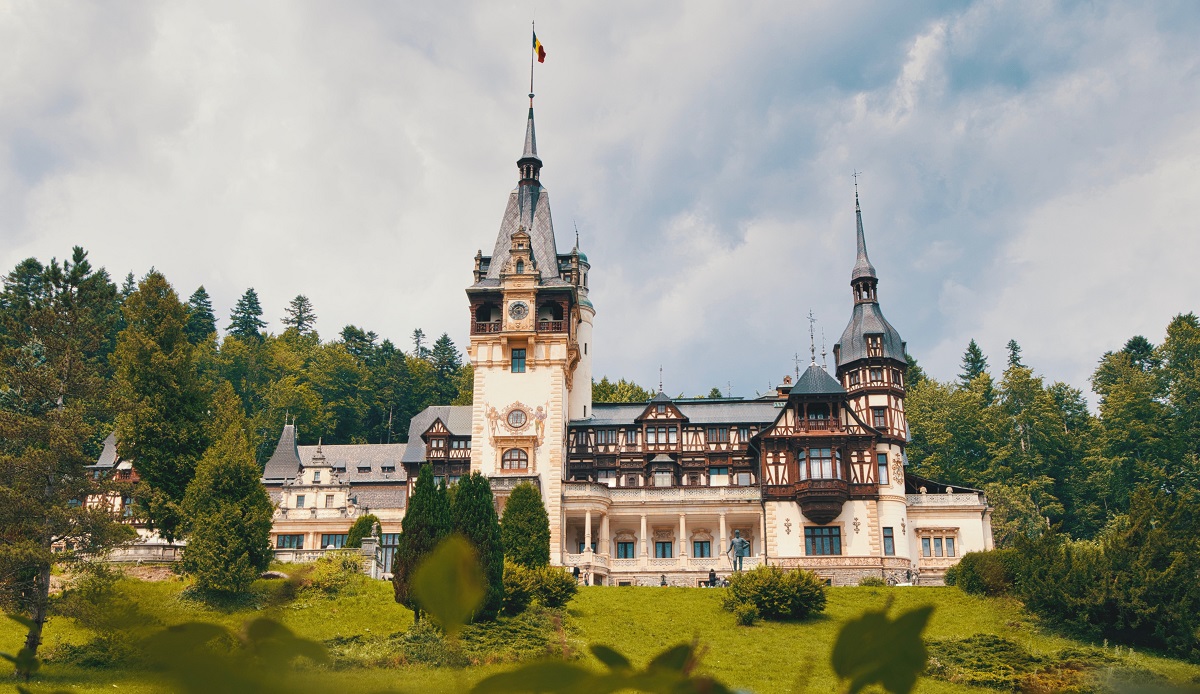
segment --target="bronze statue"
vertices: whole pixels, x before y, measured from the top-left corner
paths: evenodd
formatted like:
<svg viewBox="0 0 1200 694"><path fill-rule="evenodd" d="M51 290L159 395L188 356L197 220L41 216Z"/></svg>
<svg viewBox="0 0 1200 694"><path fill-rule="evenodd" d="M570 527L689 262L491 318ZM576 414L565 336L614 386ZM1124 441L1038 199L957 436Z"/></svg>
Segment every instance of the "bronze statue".
<svg viewBox="0 0 1200 694"><path fill-rule="evenodd" d="M741 571L743 567L743 558L750 555L750 542L740 536L740 530L734 530L734 536L726 553L728 557L732 551L733 555L732 562L734 571Z"/></svg>

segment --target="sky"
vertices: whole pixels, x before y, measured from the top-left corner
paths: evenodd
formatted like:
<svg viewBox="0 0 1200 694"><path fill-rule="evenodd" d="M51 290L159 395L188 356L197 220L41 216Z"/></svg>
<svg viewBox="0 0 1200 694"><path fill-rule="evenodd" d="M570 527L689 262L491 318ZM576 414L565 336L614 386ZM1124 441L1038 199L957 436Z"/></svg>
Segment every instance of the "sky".
<svg viewBox="0 0 1200 694"><path fill-rule="evenodd" d="M548 54L535 82L538 145L561 253L572 248L575 225L591 265L595 373L657 387L660 365L667 393L697 395L713 388L752 398L809 361L809 310L830 352L850 317L856 170L870 257L878 272L881 307L922 366L937 379L955 379L966 342L976 338L999 374L1011 338L1037 373L1084 389L1100 355L1139 333L1158 344L1172 315L1200 309L1200 228L1200 5L1190 2L642 2L333 3L318 1L95 3L49 1L0 5L0 273L27 257L64 258L79 244L117 279L157 268L184 298L201 284L211 293L221 326L246 287L257 290L273 332L296 294L309 296L326 340L353 323L409 349L414 328L468 344L467 288L477 248L490 253L517 170L526 118L532 19Z"/></svg>

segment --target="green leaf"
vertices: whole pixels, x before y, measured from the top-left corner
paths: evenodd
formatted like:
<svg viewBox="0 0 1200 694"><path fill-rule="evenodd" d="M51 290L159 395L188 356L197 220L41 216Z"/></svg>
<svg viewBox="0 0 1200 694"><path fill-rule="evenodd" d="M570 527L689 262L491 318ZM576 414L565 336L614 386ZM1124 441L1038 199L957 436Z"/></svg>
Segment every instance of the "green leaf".
<svg viewBox="0 0 1200 694"><path fill-rule="evenodd" d="M247 640L252 648L270 667L288 667L296 657L305 657L316 663L324 664L329 662L329 657L323 646L316 642L298 637L284 626L270 619L260 618L249 623L246 632Z"/></svg>
<svg viewBox="0 0 1200 694"><path fill-rule="evenodd" d="M833 668L840 679L849 681L847 688L848 694L855 694L872 684L878 684L893 694L909 694L926 665L928 654L920 637L933 611L933 606L920 607L903 614L891 621L886 615L890 602L882 610L865 612L861 617L846 624L839 634L831 656Z"/></svg>
<svg viewBox="0 0 1200 694"><path fill-rule="evenodd" d="M412 589L417 601L441 626L447 635L454 636L482 602L486 589L483 575L474 550L468 542L459 536L450 536L438 546L416 570L412 580Z"/></svg>
<svg viewBox="0 0 1200 694"><path fill-rule="evenodd" d="M596 690L587 684L595 677L592 673L582 667L558 661L544 661L523 666L510 672L501 673L488 677L476 684L471 691L477 694L486 694L494 692L560 692L580 689L591 692Z"/></svg>
<svg viewBox="0 0 1200 694"><path fill-rule="evenodd" d="M677 672L683 672L693 654L693 646L689 644L681 644L664 651L657 656L648 664L647 671L660 670L667 670Z"/></svg>
<svg viewBox="0 0 1200 694"><path fill-rule="evenodd" d="M595 644L590 647L591 653L611 670L618 671L627 671L632 669L632 665L626 657L613 649L603 645Z"/></svg>

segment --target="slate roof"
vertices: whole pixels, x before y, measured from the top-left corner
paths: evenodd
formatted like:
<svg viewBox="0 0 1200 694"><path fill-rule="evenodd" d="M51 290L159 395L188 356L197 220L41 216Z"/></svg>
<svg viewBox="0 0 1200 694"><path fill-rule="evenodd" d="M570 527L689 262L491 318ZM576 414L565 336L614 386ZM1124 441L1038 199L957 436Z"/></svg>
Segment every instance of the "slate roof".
<svg viewBox="0 0 1200 694"><path fill-rule="evenodd" d="M117 440L114 431L107 436L103 443L102 451L95 464L86 467L90 469L112 469L116 467L119 461L117 454Z"/></svg>
<svg viewBox="0 0 1200 694"><path fill-rule="evenodd" d="M815 395L841 395L847 393L841 384L823 368L813 364L805 371L791 388L790 394Z"/></svg>
<svg viewBox="0 0 1200 694"><path fill-rule="evenodd" d="M285 424L275 449L272 455L264 466L263 478L264 482L278 482L295 477L300 467L301 459L297 450L295 428L295 424Z"/></svg>
<svg viewBox="0 0 1200 694"><path fill-rule="evenodd" d="M905 350L904 343L896 329L885 319L877 302L865 302L854 305L851 319L838 342L838 366L867 357L865 334L882 334L882 356L905 362Z"/></svg>
<svg viewBox="0 0 1200 694"><path fill-rule="evenodd" d="M319 446L327 464L331 466L339 477L353 485L372 482L404 482L407 478L404 470L400 463L406 444L363 444L325 445ZM317 453L318 446L298 446L299 459L306 463L312 460ZM384 467L395 468L393 472L383 472ZM370 468L365 472L359 472L359 467ZM359 491L355 489L350 493L355 494Z"/></svg>
<svg viewBox="0 0 1200 694"><path fill-rule="evenodd" d="M404 485L393 485L389 486L378 486L352 487L350 496L357 498L357 506L368 509L395 508L404 508L406 504L406 493Z"/></svg>
<svg viewBox="0 0 1200 694"><path fill-rule="evenodd" d="M852 272L852 280L858 279L864 277L876 278L876 272L868 257L862 220L861 209L859 203L857 189L855 194L856 200L857 240L857 258L856 263Z"/></svg>
<svg viewBox="0 0 1200 694"><path fill-rule="evenodd" d="M693 424L734 424L753 423L768 424L774 422L779 412L774 400L727 401L715 400L711 402L696 401L672 403ZM569 427L629 426L634 424L634 420L646 410L646 404L625 404L593 403L591 410L593 414L591 418L569 421Z"/></svg>
<svg viewBox="0 0 1200 694"><path fill-rule="evenodd" d="M421 437L437 418L441 420L453 436L470 437L472 430L473 406L431 406L414 416L410 423L408 441L401 459L401 463L416 463L425 461L426 447Z"/></svg>

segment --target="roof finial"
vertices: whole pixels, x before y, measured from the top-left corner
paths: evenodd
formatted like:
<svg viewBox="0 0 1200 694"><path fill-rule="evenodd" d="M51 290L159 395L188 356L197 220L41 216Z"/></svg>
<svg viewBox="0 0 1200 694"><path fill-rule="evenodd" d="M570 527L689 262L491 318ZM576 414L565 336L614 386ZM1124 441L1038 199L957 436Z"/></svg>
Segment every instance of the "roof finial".
<svg viewBox="0 0 1200 694"><path fill-rule="evenodd" d="M662 393L663 391L663 368L660 363L659 372L659 392Z"/></svg>
<svg viewBox="0 0 1200 694"><path fill-rule="evenodd" d="M799 364L800 366L800 358L798 352L795 352L793 360L794 362L794 368L795 378L798 382L800 373Z"/></svg>
<svg viewBox="0 0 1200 694"><path fill-rule="evenodd" d="M807 317L810 324L810 343L811 363L812 367L816 365L815 339L814 330L815 318L811 309L810 310Z"/></svg>
<svg viewBox="0 0 1200 694"><path fill-rule="evenodd" d="M575 232L575 250L578 251L579 249L579 232L577 224L574 219L573 224Z"/></svg>
<svg viewBox="0 0 1200 694"><path fill-rule="evenodd" d="M855 169L852 174L852 178L854 179L855 194L856 200L856 209L859 209L859 203L857 183L857 177L862 174Z"/></svg>
<svg viewBox="0 0 1200 694"><path fill-rule="evenodd" d="M826 340L824 330L822 327L822 368L827 371L827 363Z"/></svg>

